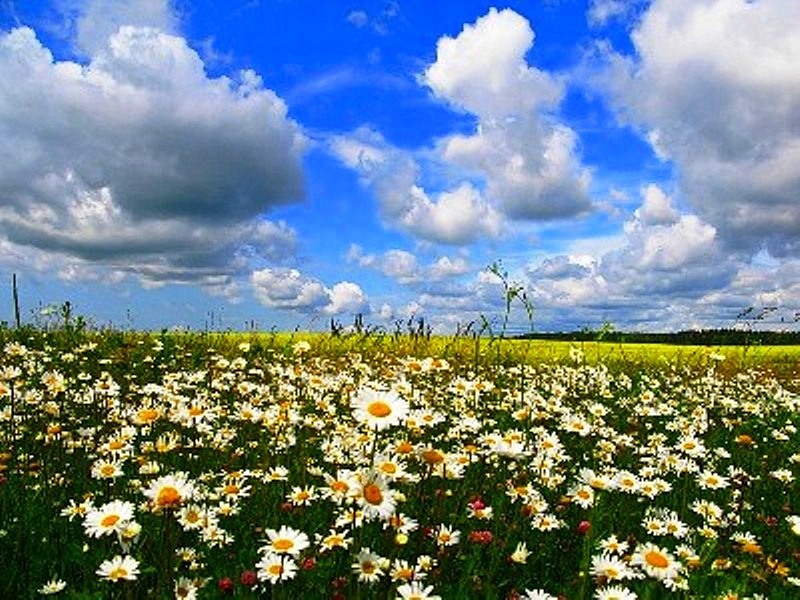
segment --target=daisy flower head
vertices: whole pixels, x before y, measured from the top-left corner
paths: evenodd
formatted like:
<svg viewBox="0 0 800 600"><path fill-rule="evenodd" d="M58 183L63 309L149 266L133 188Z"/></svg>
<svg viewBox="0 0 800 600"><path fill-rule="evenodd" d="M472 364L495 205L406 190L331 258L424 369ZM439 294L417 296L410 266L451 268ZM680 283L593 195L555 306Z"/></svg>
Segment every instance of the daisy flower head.
<svg viewBox="0 0 800 600"><path fill-rule="evenodd" d="M636 593L620 585L614 585L600 588L595 591L594 598L597 600L634 600L638 597Z"/></svg>
<svg viewBox="0 0 800 600"><path fill-rule="evenodd" d="M396 501L394 493L388 486L384 478L376 474L371 474L364 477L360 487L357 491L357 500L364 512L366 519L374 518L387 519L394 513L396 506Z"/></svg>
<svg viewBox="0 0 800 600"><path fill-rule="evenodd" d="M113 479L121 476L124 474L122 468L122 461L118 460L101 458L94 462L91 468L91 476L96 479Z"/></svg>
<svg viewBox="0 0 800 600"><path fill-rule="evenodd" d="M257 576L260 581L267 581L273 584L283 581L293 579L297 571L297 566L295 562L292 558L268 552L267 552L256 565L257 569Z"/></svg>
<svg viewBox="0 0 800 600"><path fill-rule="evenodd" d="M303 532L287 526L282 526L279 530L269 529L266 530L267 540L267 544L261 548L262 552L278 555L282 555L286 554L296 556L305 549L309 547L310 543L308 536Z"/></svg>
<svg viewBox="0 0 800 600"><path fill-rule="evenodd" d="M527 547L526 542L519 542L516 547L513 553L509 557L511 561L517 564L526 564L527 560L530 555L530 551Z"/></svg>
<svg viewBox="0 0 800 600"><path fill-rule="evenodd" d="M800 536L800 516L794 515L790 515L785 518L789 524L791 531L796 535Z"/></svg>
<svg viewBox="0 0 800 600"><path fill-rule="evenodd" d="M592 557L590 573L597 578L601 578L606 581L616 581L633 578L635 574L622 559L607 552Z"/></svg>
<svg viewBox="0 0 800 600"><path fill-rule="evenodd" d="M525 600L558 600L558 598L548 593L543 590L539 589L527 590L526 588L525 594L522 598Z"/></svg>
<svg viewBox="0 0 800 600"><path fill-rule="evenodd" d="M356 562L352 566L352 571L358 575L358 581L361 582L373 583L378 581L385 572L384 569L389 566L385 563L389 562L377 554L372 552L370 548L366 547L360 550L356 558Z"/></svg>
<svg viewBox="0 0 800 600"><path fill-rule="evenodd" d="M192 499L196 493L196 488L185 473L181 472L166 475L153 480L150 484L144 491L144 495L150 499L152 510L158 512L177 508L188 500Z"/></svg>
<svg viewBox="0 0 800 600"><path fill-rule="evenodd" d="M399 424L406 418L409 409L407 401L400 397L398 393L392 390L383 391L370 387L365 387L360 389L351 401L351 406L355 420L371 429L380 431Z"/></svg>
<svg viewBox="0 0 800 600"><path fill-rule="evenodd" d="M57 594L65 589L67 585L65 581L55 578L54 578L44 584L37 590L40 595L53 595Z"/></svg>
<svg viewBox="0 0 800 600"><path fill-rule="evenodd" d="M92 510L87 513L84 520L84 525L87 535L98 538L104 535L115 533L121 533L133 518L134 510L134 506L128 502L115 500L100 507Z"/></svg>
<svg viewBox="0 0 800 600"><path fill-rule="evenodd" d="M434 589L433 586L429 586L423 587L423 584L416 582L411 582L399 586L397 590L398 595L396 600L441 600L441 596L433 594Z"/></svg>
<svg viewBox="0 0 800 600"><path fill-rule="evenodd" d="M347 533L345 532L340 533L333 529L331 529L328 535L324 536L317 535L319 547L323 550L331 551L335 548L347 548L350 544L352 540L347 537Z"/></svg>
<svg viewBox="0 0 800 600"><path fill-rule="evenodd" d="M124 580L131 581L136 579L139 572L139 562L131 556L126 556L116 555L110 560L103 561L95 573L102 579L113 582Z"/></svg>
<svg viewBox="0 0 800 600"><path fill-rule="evenodd" d="M637 547L629 563L633 566L639 566L650 577L661 580L674 579L680 574L681 563L676 559L667 551L654 544L648 542Z"/></svg>

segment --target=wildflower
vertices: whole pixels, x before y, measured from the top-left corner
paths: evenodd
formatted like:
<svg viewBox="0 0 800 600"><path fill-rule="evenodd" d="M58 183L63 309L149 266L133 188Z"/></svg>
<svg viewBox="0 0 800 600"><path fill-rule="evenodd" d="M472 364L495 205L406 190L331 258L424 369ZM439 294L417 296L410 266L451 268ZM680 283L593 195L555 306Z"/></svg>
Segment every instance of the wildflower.
<svg viewBox="0 0 800 600"><path fill-rule="evenodd" d="M60 514L63 516L68 517L70 521L77 517L85 517L86 514L94 510L94 508L90 499L87 499L82 502L78 503L71 499L68 506L61 510Z"/></svg>
<svg viewBox="0 0 800 600"><path fill-rule="evenodd" d="M615 581L633 578L634 574L628 566L622 559L607 552L603 552L601 555L592 557L590 573L595 577L600 578L606 581Z"/></svg>
<svg viewBox="0 0 800 600"><path fill-rule="evenodd" d="M184 576L180 576L175 582L174 587L174 594L176 599L193 600L197 598L198 585L192 580Z"/></svg>
<svg viewBox="0 0 800 600"><path fill-rule="evenodd" d="M615 585L597 589L594 594L594 598L597 600L634 600L638 597L636 593L620 585Z"/></svg>
<svg viewBox="0 0 800 600"><path fill-rule="evenodd" d="M390 517L395 511L396 503L393 492L389 488L382 476L375 474L371 474L363 477L363 481L357 493L356 499L363 510L367 519L375 517L386 519Z"/></svg>
<svg viewBox="0 0 800 600"><path fill-rule="evenodd" d="M407 560L401 559L395 559L390 572L390 577L392 581L411 581L420 576L424 577L424 573L417 574L414 568L410 566Z"/></svg>
<svg viewBox="0 0 800 600"><path fill-rule="evenodd" d="M586 520L582 520L576 527L576 533L579 535L585 535L591 528L591 522Z"/></svg>
<svg viewBox="0 0 800 600"><path fill-rule="evenodd" d="M630 563L633 566L640 566L645 573L649 576L660 580L673 579L678 576L681 564L668 552L651 543L644 543L637 548L632 557Z"/></svg>
<svg viewBox="0 0 800 600"><path fill-rule="evenodd" d="M309 547L310 543L308 536L301 531L286 526L282 526L280 530L268 529L265 532L268 538L268 544L261 549L262 552L271 552L278 555L287 554L296 556L303 550Z"/></svg>
<svg viewBox="0 0 800 600"><path fill-rule="evenodd" d="M622 556L628 549L628 542L619 540L616 535L612 535L611 535L600 542L601 549Z"/></svg>
<svg viewBox="0 0 800 600"><path fill-rule="evenodd" d="M66 588L67 585L65 581L55 578L53 578L38 589L38 593L41 595L52 595L57 594Z"/></svg>
<svg viewBox="0 0 800 600"><path fill-rule="evenodd" d="M232 594L234 590L234 584L233 580L229 577L222 577L218 582L218 588L221 593L226 594Z"/></svg>
<svg viewBox="0 0 800 600"><path fill-rule="evenodd" d="M539 589L530 590L526 589L525 594L522 598L522 600L558 600L558 597L552 595L548 593L543 590Z"/></svg>
<svg viewBox="0 0 800 600"><path fill-rule="evenodd" d="M435 534L435 539L438 546L441 547L451 546L457 544L460 539L460 532L442 523Z"/></svg>
<svg viewBox="0 0 800 600"><path fill-rule="evenodd" d="M134 507L131 503L123 501L112 501L86 514L84 524L87 535L98 538L104 535L121 532L133 517Z"/></svg>
<svg viewBox="0 0 800 600"><path fill-rule="evenodd" d="M517 564L526 564L527 560L530 555L530 552L527 548L525 542L519 542L516 547L512 554L510 555L509 559L513 562Z"/></svg>
<svg viewBox="0 0 800 600"><path fill-rule="evenodd" d="M423 588L422 584L418 582L412 582L398 586L397 593L398 593L397 600L441 600L441 596L433 594L434 589L433 586L428 586Z"/></svg>
<svg viewBox="0 0 800 600"><path fill-rule="evenodd" d="M592 487L588 485L582 485L570 493L570 497L573 503L585 509L590 508L594 503L594 491Z"/></svg>
<svg viewBox="0 0 800 600"><path fill-rule="evenodd" d="M786 517L786 519L790 526L792 532L796 535L800 536L800 516L794 515L790 515Z"/></svg>
<svg viewBox="0 0 800 600"><path fill-rule="evenodd" d="M308 506L316 498L315 489L313 486L299 487L301 486L293 486L291 491L286 499L295 506Z"/></svg>
<svg viewBox="0 0 800 600"><path fill-rule="evenodd" d="M359 582L363 582L372 583L377 582L384 573L383 566L387 561L378 555L374 553L367 547L360 550L355 563L353 563L352 568L353 572L357 574Z"/></svg>
<svg viewBox="0 0 800 600"><path fill-rule="evenodd" d="M382 430L401 423L408 413L408 403L393 391L381 391L371 388L362 388L357 395L350 403L353 410L353 415L357 422L365 424L369 429Z"/></svg>
<svg viewBox="0 0 800 600"><path fill-rule="evenodd" d="M178 512L177 517L182 527L186 530L197 530L201 529L209 524L211 517L206 509L195 503L190 503L185 506Z"/></svg>
<svg viewBox="0 0 800 600"><path fill-rule="evenodd" d="M493 539L493 535L491 531L485 530L477 530L469 533L468 540L472 543L483 545L487 545L491 543Z"/></svg>
<svg viewBox="0 0 800 600"><path fill-rule="evenodd" d="M331 550L335 548L347 548L350 544L352 540L347 537L347 533L340 533L335 530L331 529L328 535L323 537L318 536L318 543L321 548L325 550Z"/></svg>
<svg viewBox="0 0 800 600"><path fill-rule="evenodd" d="M779 470L774 470L769 473L771 477L783 483L789 483L793 482L795 478L793 474L790 470L786 469L777 469Z"/></svg>
<svg viewBox="0 0 800 600"><path fill-rule="evenodd" d="M251 587L255 586L258 582L258 576L256 572L251 570L246 570L241 573L240 582L243 586L247 587Z"/></svg>
<svg viewBox="0 0 800 600"><path fill-rule="evenodd" d="M699 486L704 489L721 489L729 486L729 480L725 477L716 474L710 471L705 471L698 475L697 480Z"/></svg>
<svg viewBox="0 0 800 600"><path fill-rule="evenodd" d="M259 580L267 581L274 584L284 580L289 580L295 577L297 570L297 566L294 559L284 556L268 552L266 552L256 566L258 570L257 575Z"/></svg>
<svg viewBox="0 0 800 600"><path fill-rule="evenodd" d="M91 469L91 476L96 479L113 479L123 475L122 465L122 461L105 459L101 458L94 462Z"/></svg>
<svg viewBox="0 0 800 600"><path fill-rule="evenodd" d="M116 555L110 560L103 561L95 573L101 578L108 581L115 582L122 580L126 580L131 581L136 579L139 572L139 564L137 560L130 556L124 556Z"/></svg>
<svg viewBox="0 0 800 600"><path fill-rule="evenodd" d="M188 476L181 472L160 477L153 481L144 492L145 497L150 498L152 510L158 512L177 508L186 501L194 497L195 493L195 486L188 480Z"/></svg>

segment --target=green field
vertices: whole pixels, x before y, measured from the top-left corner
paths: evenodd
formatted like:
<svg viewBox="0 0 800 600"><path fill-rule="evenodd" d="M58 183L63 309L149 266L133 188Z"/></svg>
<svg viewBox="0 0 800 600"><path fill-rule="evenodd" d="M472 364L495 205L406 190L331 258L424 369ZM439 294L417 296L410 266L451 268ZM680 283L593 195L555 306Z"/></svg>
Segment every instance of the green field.
<svg viewBox="0 0 800 600"><path fill-rule="evenodd" d="M580 343L391 335L91 333L76 329L42 332L25 329L0 331L0 598L26 598L51 593L73 598L599 598L796 598L800 592L800 507L796 481L800 467L798 346L705 347L604 343Z"/></svg>

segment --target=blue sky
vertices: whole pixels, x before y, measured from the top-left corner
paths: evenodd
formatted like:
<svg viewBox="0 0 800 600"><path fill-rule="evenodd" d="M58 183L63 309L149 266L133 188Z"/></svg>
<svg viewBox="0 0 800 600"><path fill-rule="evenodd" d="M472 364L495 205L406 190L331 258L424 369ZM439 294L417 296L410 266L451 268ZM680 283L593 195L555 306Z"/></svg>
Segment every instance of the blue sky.
<svg viewBox="0 0 800 600"><path fill-rule="evenodd" d="M775 307L768 325L793 329L800 304L800 41L795 0L558 0L504 3L480 2L245 0L210 2L187 0L59 0L40 2L3 0L0 4L0 268L5 288L17 272L24 316L66 300L98 323L144 328L195 327L325 328L332 318L348 325L359 312L368 323L386 326L420 316L443 332L503 312L502 285L485 267L497 261L534 304L537 330L570 330L610 323L621 329L660 330L733 325L742 309ZM530 326L519 306L512 315L515 331ZM12 318L10 292L0 298L3 318Z"/></svg>

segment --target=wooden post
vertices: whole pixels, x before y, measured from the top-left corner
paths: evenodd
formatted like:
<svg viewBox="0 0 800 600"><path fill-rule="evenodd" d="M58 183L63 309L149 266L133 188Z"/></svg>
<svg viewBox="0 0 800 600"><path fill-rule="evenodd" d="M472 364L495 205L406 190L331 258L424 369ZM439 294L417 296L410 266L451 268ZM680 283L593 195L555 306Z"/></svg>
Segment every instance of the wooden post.
<svg viewBox="0 0 800 600"><path fill-rule="evenodd" d="M20 312L18 291L17 284L17 277L15 272L12 276L12 287L14 307L15 320L16 328L21 328L21 323Z"/></svg>

